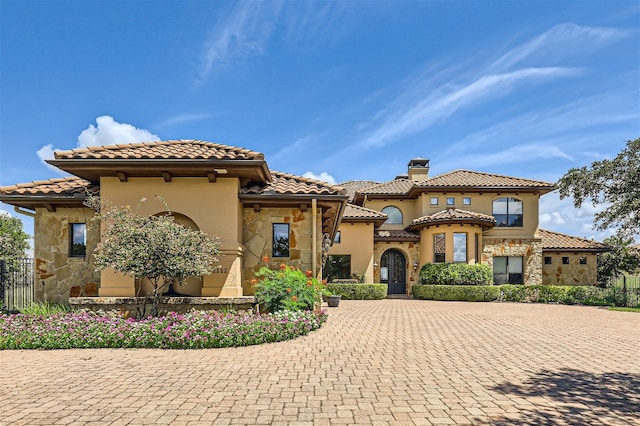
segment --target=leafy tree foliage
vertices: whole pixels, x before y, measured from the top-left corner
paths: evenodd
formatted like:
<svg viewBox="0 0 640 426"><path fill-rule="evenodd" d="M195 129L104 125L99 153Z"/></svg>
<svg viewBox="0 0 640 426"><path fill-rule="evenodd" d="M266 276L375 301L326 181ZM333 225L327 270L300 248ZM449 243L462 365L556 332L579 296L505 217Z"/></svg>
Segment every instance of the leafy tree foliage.
<svg viewBox="0 0 640 426"><path fill-rule="evenodd" d="M109 267L120 273L127 274L140 279L148 279L152 286L152 291L146 295L152 298L152 308L151 315L157 316L160 297L175 281L182 284L188 277L198 277L212 273L219 253L219 242L215 239L210 239L203 232L193 230L176 223L163 199L167 213L154 216L143 216L138 213L140 205L147 200L142 199L135 211L129 207L105 206L100 207L100 201L94 197L89 197L88 204L98 212L94 218L102 223L102 238L96 249L94 256L96 271Z"/></svg>
<svg viewBox="0 0 640 426"><path fill-rule="evenodd" d="M619 276L623 273L634 273L640 266L640 252L633 245L633 239L619 236L614 236L604 240L604 243L608 245L611 251L603 253L598 256L598 282L602 285L606 284L610 278Z"/></svg>
<svg viewBox="0 0 640 426"><path fill-rule="evenodd" d="M607 206L602 212L595 214L594 221L597 229L603 230L612 227L617 227L621 237L637 235L640 231L640 139L627 142L626 148L613 159L594 162L588 167L574 168L570 169L558 182L561 198L573 197L575 207L580 207L584 201L590 199L594 206L602 205Z"/></svg>
<svg viewBox="0 0 640 426"><path fill-rule="evenodd" d="M25 256L25 252L29 247L29 240L30 236L24 232L22 221L18 218L12 217L10 214L0 213L0 259L11 260L15 260Z"/></svg>

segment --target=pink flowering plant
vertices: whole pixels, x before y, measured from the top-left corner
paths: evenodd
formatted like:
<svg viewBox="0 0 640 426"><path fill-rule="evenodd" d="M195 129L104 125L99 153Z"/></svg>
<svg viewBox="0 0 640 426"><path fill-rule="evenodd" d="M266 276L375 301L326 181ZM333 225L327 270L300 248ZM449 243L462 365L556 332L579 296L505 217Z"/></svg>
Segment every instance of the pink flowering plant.
<svg viewBox="0 0 640 426"><path fill-rule="evenodd" d="M126 319L121 316L107 317L90 312L64 312L49 314L0 314L0 349L56 349L79 348L138 348L193 349L216 348L253 345L292 339L320 328L327 318L326 313L309 311L295 312L286 311L259 315L241 313L193 311L185 314L171 313L163 317L148 317L140 320Z"/></svg>
<svg viewBox="0 0 640 426"><path fill-rule="evenodd" d="M282 263L276 268L270 268L268 264L269 259L265 257L262 262L266 263L256 273L257 278L252 281L254 288L254 293L258 300L268 311L275 312L284 310L293 311L312 310L320 306L322 295L327 294L326 283L314 277L311 270L303 271L297 268Z"/></svg>

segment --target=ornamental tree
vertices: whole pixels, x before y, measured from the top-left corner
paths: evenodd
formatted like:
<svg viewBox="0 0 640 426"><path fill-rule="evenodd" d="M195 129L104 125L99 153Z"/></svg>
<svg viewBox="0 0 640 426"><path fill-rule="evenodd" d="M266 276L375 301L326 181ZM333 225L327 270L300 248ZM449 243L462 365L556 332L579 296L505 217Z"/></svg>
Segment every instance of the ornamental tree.
<svg viewBox="0 0 640 426"><path fill-rule="evenodd" d="M25 257L25 251L30 247L29 242L30 236L24 232L22 221L18 218L12 216L7 213L0 212L0 258L10 263L14 262L19 259Z"/></svg>
<svg viewBox="0 0 640 426"><path fill-rule="evenodd" d="M560 192L560 198L572 197L576 208L580 208L584 201L590 200L594 206L602 205L606 208L594 216L594 224L597 229L602 230L612 227L617 227L621 238L631 237L640 233L640 139L628 141L625 149L612 160L608 159L594 162L588 167L572 168L559 180L558 185Z"/></svg>
<svg viewBox="0 0 640 426"><path fill-rule="evenodd" d="M153 216L146 216L139 214L139 208L147 199L142 199L134 211L129 206L121 207L106 205L101 206L98 198L89 196L87 204L96 210L95 220L100 221L102 228L102 238L94 253L95 268L99 271L108 267L138 279L148 279L153 288L146 296L152 300L151 316L157 316L160 297L174 282L181 284L189 277L198 277L212 273L219 253L219 243L217 239L209 239L205 233L191 229L176 223L164 199L158 197L167 209L165 213Z"/></svg>
<svg viewBox="0 0 640 426"><path fill-rule="evenodd" d="M633 246L633 240L630 238L626 238L618 236L614 236L606 238L603 242L609 247L610 251L599 254L597 264L598 282L602 285L606 285L610 278L617 277L624 273L635 273L640 267L640 253L638 249Z"/></svg>

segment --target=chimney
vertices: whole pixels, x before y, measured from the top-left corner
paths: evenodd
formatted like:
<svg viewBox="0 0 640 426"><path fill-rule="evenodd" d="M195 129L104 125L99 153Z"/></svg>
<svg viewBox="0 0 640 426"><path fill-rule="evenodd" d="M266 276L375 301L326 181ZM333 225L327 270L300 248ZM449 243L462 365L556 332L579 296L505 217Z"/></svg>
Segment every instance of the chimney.
<svg viewBox="0 0 640 426"><path fill-rule="evenodd" d="M408 176L410 180L416 181L420 181L428 178L429 166L429 160L421 158L416 158L411 160L408 164Z"/></svg>

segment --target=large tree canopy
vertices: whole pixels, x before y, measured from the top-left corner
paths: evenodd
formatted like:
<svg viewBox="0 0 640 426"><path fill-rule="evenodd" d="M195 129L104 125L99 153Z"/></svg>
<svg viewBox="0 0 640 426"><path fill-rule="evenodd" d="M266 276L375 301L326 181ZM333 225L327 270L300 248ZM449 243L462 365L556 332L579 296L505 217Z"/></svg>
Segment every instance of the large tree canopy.
<svg viewBox="0 0 640 426"><path fill-rule="evenodd" d="M635 273L640 267L640 254L637 248L633 247L633 240L630 238L626 238L618 236L613 236L602 241L610 248L610 251L598 255L597 269L598 277L598 282L602 284L606 284L610 278L617 277L624 273Z"/></svg>
<svg viewBox="0 0 640 426"><path fill-rule="evenodd" d="M594 162L588 167L572 168L559 180L558 185L560 192L560 198L573 197L575 207L580 207L584 201L590 200L594 206L607 206L604 210L596 214L594 218L594 224L596 228L601 230L616 227L621 236L629 237L640 234L640 138L627 142L626 148L613 159Z"/></svg>
<svg viewBox="0 0 640 426"><path fill-rule="evenodd" d="M23 225L21 220L12 216L7 213L0 212L0 259L12 259L14 260L25 256L25 252L29 247L29 242L30 236L23 231Z"/></svg>

